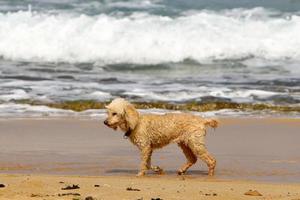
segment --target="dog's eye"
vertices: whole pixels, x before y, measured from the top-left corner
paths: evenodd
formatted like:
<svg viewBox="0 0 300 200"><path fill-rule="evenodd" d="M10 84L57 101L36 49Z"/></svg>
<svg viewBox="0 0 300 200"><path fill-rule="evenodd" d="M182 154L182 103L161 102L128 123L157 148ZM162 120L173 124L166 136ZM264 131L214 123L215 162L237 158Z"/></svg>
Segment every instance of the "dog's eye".
<svg viewBox="0 0 300 200"><path fill-rule="evenodd" d="M117 115L117 113L112 113L113 116Z"/></svg>

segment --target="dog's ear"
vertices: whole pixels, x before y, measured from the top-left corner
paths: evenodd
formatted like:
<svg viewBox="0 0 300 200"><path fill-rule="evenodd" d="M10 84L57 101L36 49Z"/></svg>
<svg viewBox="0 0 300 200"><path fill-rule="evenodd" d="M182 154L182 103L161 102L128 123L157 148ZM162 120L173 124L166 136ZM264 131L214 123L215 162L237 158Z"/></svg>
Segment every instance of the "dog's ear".
<svg viewBox="0 0 300 200"><path fill-rule="evenodd" d="M139 114L137 110L136 110L132 104L127 105L124 109L124 112L125 120L127 124L127 127L132 130L134 130L134 129L138 123L139 118Z"/></svg>

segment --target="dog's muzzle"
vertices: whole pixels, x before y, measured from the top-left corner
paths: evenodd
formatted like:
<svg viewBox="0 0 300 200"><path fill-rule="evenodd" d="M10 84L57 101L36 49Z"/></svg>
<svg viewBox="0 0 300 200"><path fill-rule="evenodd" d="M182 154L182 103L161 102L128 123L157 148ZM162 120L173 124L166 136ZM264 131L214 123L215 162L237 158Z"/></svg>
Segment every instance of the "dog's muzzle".
<svg viewBox="0 0 300 200"><path fill-rule="evenodd" d="M117 125L115 124L111 124L107 121L109 120L105 120L103 123L108 127L113 129L116 130L117 130Z"/></svg>
<svg viewBox="0 0 300 200"><path fill-rule="evenodd" d="M103 123L108 126L110 126L108 124L108 120L105 120Z"/></svg>

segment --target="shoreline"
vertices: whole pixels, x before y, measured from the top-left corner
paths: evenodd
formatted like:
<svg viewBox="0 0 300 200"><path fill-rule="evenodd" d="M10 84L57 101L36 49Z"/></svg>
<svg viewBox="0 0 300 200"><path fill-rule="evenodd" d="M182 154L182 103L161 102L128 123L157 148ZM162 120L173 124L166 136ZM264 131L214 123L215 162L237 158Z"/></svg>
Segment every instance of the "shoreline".
<svg viewBox="0 0 300 200"><path fill-rule="evenodd" d="M195 101L185 102L163 102L165 101L157 102L143 102L133 101L133 103L137 109L160 109L174 111L190 111L197 112L218 111L228 109L246 112L253 111L263 111L261 112L270 111L268 112L290 113L291 112L300 113L300 106L296 104L294 105L280 105L275 104L254 102L250 103L243 103L223 101L207 102L203 102L205 103ZM54 108L58 109L67 110L78 111L76 112L85 111L91 109L105 109L105 105L107 105L110 101L100 102L93 100L82 100L66 101L50 103L43 102L25 99L17 100L12 102L23 105L42 106L46 106L50 108Z"/></svg>
<svg viewBox="0 0 300 200"><path fill-rule="evenodd" d="M12 120L17 119L96 119L103 118L106 114L106 109L99 109L94 107L89 107L89 105L81 105L81 102L79 102L79 106L82 111L76 111L77 104L73 105L68 105L69 107L60 108L50 107L46 105L14 104L0 104L0 120L8 119ZM242 110L238 108L222 109L208 110L200 111L196 111L202 107L199 105L193 106L189 109L183 108L183 110L179 109L178 105L171 105L175 107L170 109L168 108L159 108L155 106L144 104L146 105L138 105L138 110L142 113L148 113L161 114L173 112L187 113L191 113L198 116L207 117L212 117L225 119L236 118L234 119L243 118L281 118L296 119L300 119L299 112L294 112L274 111L262 108L262 110ZM101 104L101 106L105 107L105 104ZM151 106L148 108L144 106Z"/></svg>

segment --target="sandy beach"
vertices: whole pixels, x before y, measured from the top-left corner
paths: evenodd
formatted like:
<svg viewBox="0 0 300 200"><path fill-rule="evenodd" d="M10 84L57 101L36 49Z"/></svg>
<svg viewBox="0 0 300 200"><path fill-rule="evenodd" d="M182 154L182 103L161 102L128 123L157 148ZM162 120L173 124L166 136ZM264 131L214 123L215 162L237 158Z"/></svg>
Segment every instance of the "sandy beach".
<svg viewBox="0 0 300 200"><path fill-rule="evenodd" d="M0 5L0 200L55 200L59 199L76 200L197 200L201 199L250 200L300 200L300 17L300 0L90 0L1 0ZM144 177L137 177L140 165L140 151L124 137L124 133L107 128L103 123L109 105L115 98L124 98L142 113L188 112L205 118L218 117L221 125L216 129L208 128L206 142L207 150L218 160L214 177L208 177L208 167L200 159L182 176L177 175L177 171L187 160L177 144L171 144L164 148L154 151L151 158L152 164L163 169L163 174L149 173ZM198 130L195 120L182 117L164 121L149 119L150 123L137 123L137 116L128 105L122 103L114 115L113 109L107 113L115 118L106 124L122 126L128 134L148 133L153 139L144 151L145 155L152 148L176 137L209 163L211 174L215 162L203 150L199 135L189 138L183 135L187 127L191 131ZM144 140L138 139L133 142L140 145ZM158 133L171 133L167 136Z"/></svg>
<svg viewBox="0 0 300 200"><path fill-rule="evenodd" d="M0 180L8 185L6 188L0 188L0 199L11 199L15 200L24 199L69 199L67 200L84 199L91 197L98 199L117 200L122 199L127 200L136 200L141 199L145 200L158 199L220 199L281 199L296 200L300 199L300 184L278 184L238 181L228 181L213 179L209 179L185 176L185 178L173 176L170 177L162 176L139 178L132 176L128 177L112 176L87 177L77 176L59 176L37 175L1 175ZM263 196L254 196L244 195L250 190L255 190ZM73 184L78 185L80 189L66 190L61 189Z"/></svg>
<svg viewBox="0 0 300 200"><path fill-rule="evenodd" d="M300 193L300 148L298 144L300 125L300 119L264 118L228 118L220 119L221 125L217 130L209 130L207 137L207 145L209 149L216 157L218 161L216 176L208 180L206 167L200 160L183 178L176 175L176 170L186 160L176 145L171 145L155 152L153 158L153 163L165 169L165 175L150 174L144 178L136 178L139 162L139 155L136 147L122 137L122 133L109 129L102 124L102 120L45 118L47 119L1 119L0 124L0 166L1 171L0 182L7 187L0 188L0 199L24 199L28 198L45 199L83 199L87 196L92 196L98 199L147 199L155 198L170 199L223 199L239 199L252 198L243 194L249 190L258 190L263 196L257 197L263 199L300 199ZM60 190L66 185L78 184L81 188L69 191ZM127 191L127 186L141 191ZM65 193L79 193L62 196Z"/></svg>

